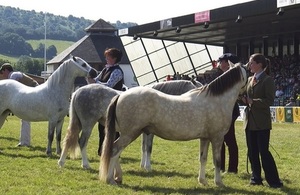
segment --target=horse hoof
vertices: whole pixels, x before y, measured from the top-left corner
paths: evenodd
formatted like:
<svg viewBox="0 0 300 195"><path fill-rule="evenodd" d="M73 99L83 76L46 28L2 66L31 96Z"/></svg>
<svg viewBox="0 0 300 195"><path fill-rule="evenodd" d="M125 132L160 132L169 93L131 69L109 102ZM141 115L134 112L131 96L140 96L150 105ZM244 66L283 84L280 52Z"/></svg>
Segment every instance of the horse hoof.
<svg viewBox="0 0 300 195"><path fill-rule="evenodd" d="M64 166L64 162L60 160L58 162L59 167L62 168Z"/></svg>
<svg viewBox="0 0 300 195"><path fill-rule="evenodd" d="M152 172L151 167L144 167L144 168L147 172L151 172L151 170Z"/></svg>
<svg viewBox="0 0 300 195"><path fill-rule="evenodd" d="M86 170L90 169L90 166L88 165L81 165L82 168Z"/></svg>
<svg viewBox="0 0 300 195"><path fill-rule="evenodd" d="M221 187L225 187L225 185L221 182L215 182L216 186Z"/></svg>
<svg viewBox="0 0 300 195"><path fill-rule="evenodd" d="M107 180L107 182L106 183L110 185L117 185L117 182L114 180Z"/></svg>
<svg viewBox="0 0 300 195"><path fill-rule="evenodd" d="M206 179L201 178L197 179L199 180L199 183L205 186L208 186L208 183Z"/></svg>
<svg viewBox="0 0 300 195"><path fill-rule="evenodd" d="M49 157L53 156L52 155L52 152L46 151L46 155Z"/></svg>
<svg viewBox="0 0 300 195"><path fill-rule="evenodd" d="M115 180L115 181L117 185L121 185L122 184L122 180Z"/></svg>

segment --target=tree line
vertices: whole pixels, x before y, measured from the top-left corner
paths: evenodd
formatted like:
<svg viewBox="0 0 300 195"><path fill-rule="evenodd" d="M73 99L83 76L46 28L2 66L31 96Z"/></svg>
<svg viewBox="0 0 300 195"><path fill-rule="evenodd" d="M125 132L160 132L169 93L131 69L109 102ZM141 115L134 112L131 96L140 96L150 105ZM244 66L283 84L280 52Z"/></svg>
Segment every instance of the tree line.
<svg viewBox="0 0 300 195"><path fill-rule="evenodd" d="M9 6L0 6L0 54L11 56L21 56L15 66L15 69L33 74L39 75L44 66L44 60L34 59L35 58L44 58L44 44L40 44L35 50L26 40L39 40L44 39L46 30L47 39L69 41L76 42L87 34L84 29L94 23L96 21L89 20L82 17L78 18L70 15L68 17L58 16L48 13L22 10L18 8L14 8ZM117 21L111 24L118 29L120 29L138 25L132 22L124 23ZM57 55L57 48L53 45L46 48L47 55L46 56L48 60ZM0 59L0 65L3 64L4 60Z"/></svg>

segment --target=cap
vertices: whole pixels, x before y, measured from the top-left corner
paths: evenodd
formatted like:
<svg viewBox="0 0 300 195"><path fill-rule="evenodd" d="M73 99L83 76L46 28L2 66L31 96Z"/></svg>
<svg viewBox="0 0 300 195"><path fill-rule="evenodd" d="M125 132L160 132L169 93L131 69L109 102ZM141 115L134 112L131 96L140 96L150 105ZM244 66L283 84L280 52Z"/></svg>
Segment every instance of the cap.
<svg viewBox="0 0 300 195"><path fill-rule="evenodd" d="M3 71L4 69L8 69L12 70L12 67L10 63L5 63L1 66L0 71Z"/></svg>
<svg viewBox="0 0 300 195"><path fill-rule="evenodd" d="M228 60L235 64L236 63L240 62L239 61L238 57L235 55L231 53L224 53L223 55L219 57L218 61L224 60Z"/></svg>

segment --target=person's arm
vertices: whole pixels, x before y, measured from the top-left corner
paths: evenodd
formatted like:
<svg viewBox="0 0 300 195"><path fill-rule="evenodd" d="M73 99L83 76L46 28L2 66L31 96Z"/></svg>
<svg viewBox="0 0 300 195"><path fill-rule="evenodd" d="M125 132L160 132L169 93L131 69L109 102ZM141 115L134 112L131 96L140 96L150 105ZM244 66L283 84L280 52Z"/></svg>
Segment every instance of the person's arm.
<svg viewBox="0 0 300 195"><path fill-rule="evenodd" d="M275 97L275 84L272 78L270 77L264 81L264 86L263 90L264 92L264 96L256 98L251 98L247 97L246 100L251 106L259 109L268 108L269 108L269 106L273 105Z"/></svg>
<svg viewBox="0 0 300 195"><path fill-rule="evenodd" d="M12 72L9 77L9 79L11 79L19 81L23 76L24 75L20 72Z"/></svg>

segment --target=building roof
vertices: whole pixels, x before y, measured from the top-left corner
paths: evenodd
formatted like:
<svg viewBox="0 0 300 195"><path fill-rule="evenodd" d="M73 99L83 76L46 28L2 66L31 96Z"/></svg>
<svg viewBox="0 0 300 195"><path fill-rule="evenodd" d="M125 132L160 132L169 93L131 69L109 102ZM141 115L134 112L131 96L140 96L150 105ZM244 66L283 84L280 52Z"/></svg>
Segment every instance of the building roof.
<svg viewBox="0 0 300 195"><path fill-rule="evenodd" d="M295 33L300 33L300 4L296 4L292 6L284 7L284 11L277 14L278 10L276 0L258 0L230 6L182 16L172 18L132 27L128 28L128 32L127 36L167 40L211 45L222 46L239 42L254 41L258 38L262 39L267 38L276 40L280 36L284 34L287 37L293 37ZM239 15L240 19L236 21Z"/></svg>
<svg viewBox="0 0 300 195"><path fill-rule="evenodd" d="M123 51L123 55L121 63L125 64L129 64L129 61L125 51L123 49L123 45L121 41L119 36L117 36L115 32L118 31L112 25L108 23L101 19L99 20L85 29L87 33L84 37L59 54L49 61L46 65L60 64L64 61L68 59L70 55L77 56L82 58L86 61L91 64L98 64L102 65L106 63L105 57L104 57L103 53L105 49L110 47L114 47L118 48Z"/></svg>
<svg viewBox="0 0 300 195"><path fill-rule="evenodd" d="M90 32L116 32L117 30L116 28L102 19L99 19L99 20L92 24L86 28L85 27L85 31L89 33Z"/></svg>

